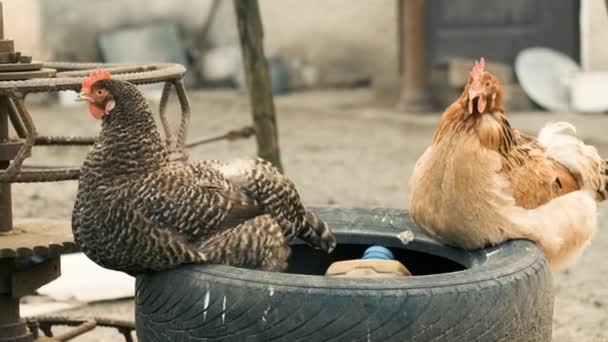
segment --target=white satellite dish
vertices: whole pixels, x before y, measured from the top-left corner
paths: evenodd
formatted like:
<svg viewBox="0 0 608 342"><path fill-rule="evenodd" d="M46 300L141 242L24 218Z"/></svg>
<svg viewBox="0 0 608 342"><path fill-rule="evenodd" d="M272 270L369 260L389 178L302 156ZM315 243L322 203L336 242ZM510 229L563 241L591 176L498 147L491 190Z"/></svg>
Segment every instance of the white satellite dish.
<svg viewBox="0 0 608 342"><path fill-rule="evenodd" d="M528 96L535 102L544 108L556 112L570 111L572 108L570 98L570 86L573 79L580 70L579 65L569 57L562 53L552 49L540 47L526 48L518 54L515 61L515 71L520 84Z"/></svg>

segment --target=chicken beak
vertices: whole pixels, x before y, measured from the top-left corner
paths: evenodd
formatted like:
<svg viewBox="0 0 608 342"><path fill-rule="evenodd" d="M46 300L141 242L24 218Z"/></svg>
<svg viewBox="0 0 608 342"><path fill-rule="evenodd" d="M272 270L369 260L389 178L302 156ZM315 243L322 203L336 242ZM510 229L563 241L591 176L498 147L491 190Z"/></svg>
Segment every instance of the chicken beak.
<svg viewBox="0 0 608 342"><path fill-rule="evenodd" d="M468 95L469 98L468 107L469 114L473 114L474 109L473 106L473 101L477 98L478 98L477 105L477 109L480 114L483 114L485 111L487 102L486 98L482 93L482 91L474 89L470 89Z"/></svg>
<svg viewBox="0 0 608 342"><path fill-rule="evenodd" d="M468 93L468 110L469 114L473 114L474 109L473 106L473 102L475 98L479 97L480 93L479 91L471 89Z"/></svg>
<svg viewBox="0 0 608 342"><path fill-rule="evenodd" d="M84 102L84 101L88 102L92 102L92 98L89 97L86 92L80 92L75 99L75 101L80 102Z"/></svg>
<svg viewBox="0 0 608 342"><path fill-rule="evenodd" d="M470 89L468 93L469 100L471 101L480 96L481 95L481 91L473 89Z"/></svg>

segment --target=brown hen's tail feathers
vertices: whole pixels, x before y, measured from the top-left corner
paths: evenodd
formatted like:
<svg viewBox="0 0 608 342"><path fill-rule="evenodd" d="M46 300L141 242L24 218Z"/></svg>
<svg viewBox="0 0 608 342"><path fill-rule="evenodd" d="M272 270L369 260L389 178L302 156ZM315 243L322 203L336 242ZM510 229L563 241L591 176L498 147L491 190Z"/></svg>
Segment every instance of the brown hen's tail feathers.
<svg viewBox="0 0 608 342"><path fill-rule="evenodd" d="M507 215L514 224L518 227L520 236L536 242L543 250L552 270L559 270L571 265L590 242L597 229L597 205L595 201L595 193L591 190L579 190L560 196L541 206L533 209L526 209L514 206L509 208Z"/></svg>
<svg viewBox="0 0 608 342"><path fill-rule="evenodd" d="M599 201L603 201L607 199L608 199L608 162L607 160L603 160L602 165L602 174L603 182L604 186L598 190L598 197Z"/></svg>
<svg viewBox="0 0 608 342"><path fill-rule="evenodd" d="M546 147L547 156L563 165L575 178L581 190L559 196L539 207L534 209L525 209L518 207L511 207L508 215L511 219L521 230L522 235L538 243L543 249L552 269L561 269L572 264L590 242L597 229L597 203L608 198L608 163L600 157L597 151L594 147L585 144L575 136L576 130L573 125L565 122L554 122L546 125L539 134L538 140Z"/></svg>
<svg viewBox="0 0 608 342"><path fill-rule="evenodd" d="M538 139L546 148L546 152L548 157L558 162L568 169L571 174L576 178L581 190L589 189L596 192L595 196L597 201L602 201L608 198L608 163L600 157L596 148L592 146L584 144L576 135L576 130L574 126L566 122L556 122L547 124L540 132Z"/></svg>

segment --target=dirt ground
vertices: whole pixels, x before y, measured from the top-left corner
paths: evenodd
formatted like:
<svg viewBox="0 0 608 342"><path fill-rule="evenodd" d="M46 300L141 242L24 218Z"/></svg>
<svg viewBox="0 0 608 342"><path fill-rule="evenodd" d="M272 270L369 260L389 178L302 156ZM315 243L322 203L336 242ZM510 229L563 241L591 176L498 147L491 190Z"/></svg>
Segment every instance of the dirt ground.
<svg viewBox="0 0 608 342"><path fill-rule="evenodd" d="M439 114L408 115L376 101L368 90L332 90L287 95L276 98L281 150L285 171L296 183L305 202L309 204L334 204L344 206L385 207L405 208L406 204L406 183L416 160L430 142ZM608 341L608 262L608 204L601 208L600 229L593 243L576 265L569 270L555 274L554 281L556 295L554 321L554 342L584 341ZM193 113L189 140L210 136L250 123L249 108L246 96L230 91L190 91ZM76 182L53 183L55 184L13 185L15 217L44 217L69 219L76 189ZM595 144L603 155L608 156L608 136L604 133L608 123L608 116L597 115L553 114L537 112L511 114L512 125L527 132L537 132L544 122L564 120L574 123L585 140ZM98 123L89 116L83 107L64 108L57 105L31 105L38 131L42 134L92 135L99 131ZM255 143L253 139L232 142L221 142L196 148L191 151L191 159L226 159L255 155ZM28 163L40 165L78 165L88 148L69 148L38 148ZM93 304L81 309L66 311L65 314L105 316L133 320L133 300L124 300ZM74 341L103 341L119 339L115 332L100 330Z"/></svg>

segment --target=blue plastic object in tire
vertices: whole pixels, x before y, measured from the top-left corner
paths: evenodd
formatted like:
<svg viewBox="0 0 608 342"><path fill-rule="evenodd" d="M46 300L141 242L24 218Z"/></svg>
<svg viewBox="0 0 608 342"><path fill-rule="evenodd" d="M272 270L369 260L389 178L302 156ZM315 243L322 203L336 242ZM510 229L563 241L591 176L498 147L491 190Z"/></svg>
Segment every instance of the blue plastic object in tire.
<svg viewBox="0 0 608 342"><path fill-rule="evenodd" d="M367 248L364 253L361 259L366 260L372 259L387 260L394 260L394 256L392 252L388 249L382 246L372 246L368 248Z"/></svg>

